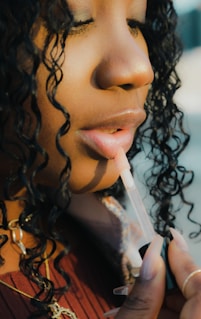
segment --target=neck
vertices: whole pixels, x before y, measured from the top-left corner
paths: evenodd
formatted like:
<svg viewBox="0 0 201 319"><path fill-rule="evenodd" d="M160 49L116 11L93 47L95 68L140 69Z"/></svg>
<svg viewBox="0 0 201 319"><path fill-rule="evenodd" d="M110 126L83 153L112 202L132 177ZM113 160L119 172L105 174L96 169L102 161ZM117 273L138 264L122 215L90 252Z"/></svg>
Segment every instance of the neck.
<svg viewBox="0 0 201 319"><path fill-rule="evenodd" d="M5 201L6 208L7 212L7 220L9 221L13 219L18 219L20 215L24 209L24 202L20 200L15 200L17 201Z"/></svg>
<svg viewBox="0 0 201 319"><path fill-rule="evenodd" d="M20 215L24 209L25 205L23 200L15 199L17 200L1 200L5 203L6 209L7 220L9 221L13 219L18 219ZM16 193L13 197L16 198L21 197L21 198L26 196L26 192L25 189L22 189Z"/></svg>

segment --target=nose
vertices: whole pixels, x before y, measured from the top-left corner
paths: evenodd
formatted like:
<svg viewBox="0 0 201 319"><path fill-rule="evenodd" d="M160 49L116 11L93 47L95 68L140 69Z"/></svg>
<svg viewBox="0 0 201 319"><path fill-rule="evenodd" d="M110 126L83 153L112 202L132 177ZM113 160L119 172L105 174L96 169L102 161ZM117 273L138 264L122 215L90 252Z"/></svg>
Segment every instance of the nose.
<svg viewBox="0 0 201 319"><path fill-rule="evenodd" d="M134 38L130 33L126 38L121 37L112 42L113 41L108 41L107 48L105 48L101 61L97 67L95 73L95 80L98 87L102 89L108 89L114 87L121 87L122 89L129 90L129 89L142 87L151 83L154 77L153 72L149 58L146 45L144 39L138 40L138 38Z"/></svg>

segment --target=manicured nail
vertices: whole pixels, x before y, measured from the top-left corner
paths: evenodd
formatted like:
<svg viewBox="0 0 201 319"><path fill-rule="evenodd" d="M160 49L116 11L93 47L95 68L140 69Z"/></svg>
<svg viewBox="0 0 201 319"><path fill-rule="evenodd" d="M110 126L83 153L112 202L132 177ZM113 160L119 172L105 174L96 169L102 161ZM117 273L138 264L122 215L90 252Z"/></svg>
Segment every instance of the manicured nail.
<svg viewBox="0 0 201 319"><path fill-rule="evenodd" d="M163 243L163 239L160 235L156 235L146 252L145 256L144 257L140 273L140 277L145 280L150 280L154 278L157 272L158 268L157 269L158 260L159 256L161 258L160 256L162 248Z"/></svg>
<svg viewBox="0 0 201 319"><path fill-rule="evenodd" d="M108 317L115 316L118 312L120 309L121 308L116 308L109 310L109 311L104 313L103 316L107 318Z"/></svg>
<svg viewBox="0 0 201 319"><path fill-rule="evenodd" d="M113 294L116 295L128 295L129 291L129 286L127 285L123 286L121 286L113 289Z"/></svg>
<svg viewBox="0 0 201 319"><path fill-rule="evenodd" d="M170 228L170 231L177 245L181 250L185 251L189 251L188 245L187 244L184 238L179 232L179 231L173 228Z"/></svg>

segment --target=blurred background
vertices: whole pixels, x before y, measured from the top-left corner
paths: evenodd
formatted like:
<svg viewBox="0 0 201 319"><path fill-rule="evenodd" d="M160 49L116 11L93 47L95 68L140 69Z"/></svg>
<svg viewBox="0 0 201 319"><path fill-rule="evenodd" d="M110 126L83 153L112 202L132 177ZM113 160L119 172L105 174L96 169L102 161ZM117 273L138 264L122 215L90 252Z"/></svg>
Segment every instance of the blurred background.
<svg viewBox="0 0 201 319"><path fill-rule="evenodd" d="M192 185L188 190L186 194L187 199L191 201L195 204L192 216L195 221L201 222L201 0L173 0L179 17L178 32L183 42L184 52L178 66L177 70L183 84L176 94L175 100L179 107L184 110L186 129L191 135L191 140L186 150L181 157L181 164L194 171L195 175L194 181ZM201 266L201 235L198 237L193 239L189 239L189 233L195 231L199 230L199 226L194 225L187 221L186 215L182 214L177 221L178 228L182 230L184 235L190 246L191 252L196 262Z"/></svg>
<svg viewBox="0 0 201 319"><path fill-rule="evenodd" d="M178 25L179 32L182 38L185 49L190 49L197 46L201 46L201 0L173 0L175 4L176 9L179 15L179 27Z"/></svg>

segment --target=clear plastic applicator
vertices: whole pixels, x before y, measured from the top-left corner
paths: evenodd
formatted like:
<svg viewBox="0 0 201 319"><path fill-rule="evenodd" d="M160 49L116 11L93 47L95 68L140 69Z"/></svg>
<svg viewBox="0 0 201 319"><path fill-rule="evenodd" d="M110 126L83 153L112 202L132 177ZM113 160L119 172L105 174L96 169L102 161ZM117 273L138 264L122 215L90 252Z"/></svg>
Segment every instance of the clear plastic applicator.
<svg viewBox="0 0 201 319"><path fill-rule="evenodd" d="M153 239L156 233L155 232L152 224L147 213L141 198L140 196L133 177L130 171L130 165L123 149L121 148L120 147L114 159L115 162L123 183L127 192L129 199L130 199L133 210L133 211L141 229L143 236L145 241L144 244L149 244Z"/></svg>
<svg viewBox="0 0 201 319"><path fill-rule="evenodd" d="M139 271L142 259L138 250L144 246L148 246L152 241L156 233L150 220L143 203L137 188L133 177L130 171L130 165L127 158L123 148L119 148L119 149L114 159L116 165L129 198L132 206L134 216L139 226L141 235L143 238L134 247L130 247L130 249L135 250L133 256L133 257L137 257L137 261L134 264L134 268L137 264L139 268L136 267L137 272ZM171 273L166 255L168 243L165 238L161 254L166 264L166 282L167 290L171 290L176 287L176 283L174 278ZM129 295L129 285L124 286L120 287L114 289L114 294L119 295ZM115 316L118 312L120 308L114 308L103 314L105 318ZM136 272L136 278L138 275Z"/></svg>
<svg viewBox="0 0 201 319"><path fill-rule="evenodd" d="M144 246L148 246L151 242L156 234L153 227L145 208L139 193L135 184L134 179L130 171L130 165L123 149L120 147L114 159L118 170L120 174L121 178L131 202L134 214L138 223L143 237L141 243L142 244L138 246L138 250ZM167 237L165 237L163 247L161 253L166 265L166 289L169 290L175 289L177 287L175 279L171 272L168 261L167 253L167 249L170 239ZM133 247L134 250L137 247Z"/></svg>

